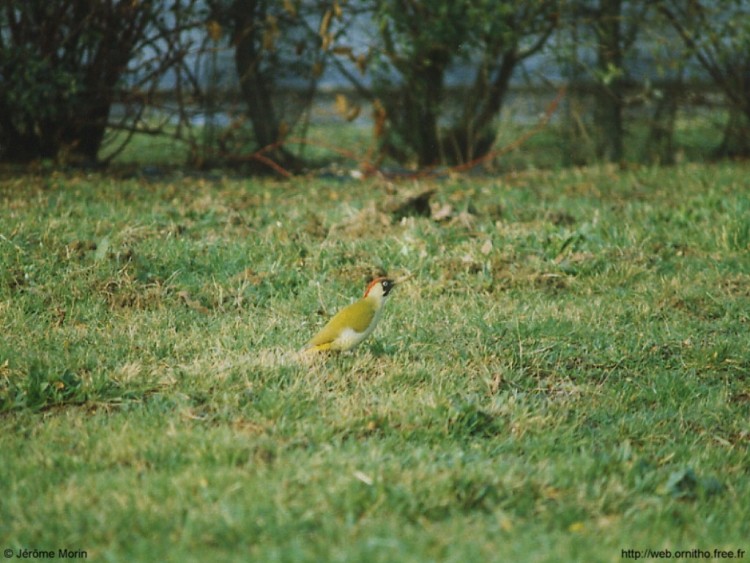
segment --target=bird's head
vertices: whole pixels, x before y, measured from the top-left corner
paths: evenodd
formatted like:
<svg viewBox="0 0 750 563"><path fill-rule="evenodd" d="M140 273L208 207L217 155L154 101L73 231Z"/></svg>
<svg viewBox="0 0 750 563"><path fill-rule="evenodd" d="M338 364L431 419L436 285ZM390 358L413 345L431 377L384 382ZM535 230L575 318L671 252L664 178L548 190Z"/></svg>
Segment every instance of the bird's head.
<svg viewBox="0 0 750 563"><path fill-rule="evenodd" d="M396 284L396 282L386 277L378 277L370 282L365 292L364 297L372 297L380 301L385 299Z"/></svg>

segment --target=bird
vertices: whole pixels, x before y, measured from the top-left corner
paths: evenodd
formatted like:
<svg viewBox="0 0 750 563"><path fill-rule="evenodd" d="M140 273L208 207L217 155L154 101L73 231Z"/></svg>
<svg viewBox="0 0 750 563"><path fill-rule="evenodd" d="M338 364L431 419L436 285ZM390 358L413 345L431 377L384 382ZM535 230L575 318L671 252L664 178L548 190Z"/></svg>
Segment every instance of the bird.
<svg viewBox="0 0 750 563"><path fill-rule="evenodd" d="M362 298L340 310L327 323L299 352L305 354L324 351L345 351L353 349L372 333L381 317L384 304L397 282L386 277L377 277L369 283Z"/></svg>

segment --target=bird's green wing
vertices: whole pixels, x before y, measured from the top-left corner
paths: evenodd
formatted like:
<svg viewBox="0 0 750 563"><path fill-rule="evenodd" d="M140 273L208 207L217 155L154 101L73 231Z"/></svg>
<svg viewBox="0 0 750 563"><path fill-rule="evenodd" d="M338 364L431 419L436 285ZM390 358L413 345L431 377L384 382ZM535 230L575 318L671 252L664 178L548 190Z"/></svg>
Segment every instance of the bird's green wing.
<svg viewBox="0 0 750 563"><path fill-rule="evenodd" d="M307 346L311 347L320 346L334 341L343 330L348 327L360 333L365 331L370 325L376 313L376 308L368 299L363 299L346 307L340 311L333 317L329 321L310 341Z"/></svg>

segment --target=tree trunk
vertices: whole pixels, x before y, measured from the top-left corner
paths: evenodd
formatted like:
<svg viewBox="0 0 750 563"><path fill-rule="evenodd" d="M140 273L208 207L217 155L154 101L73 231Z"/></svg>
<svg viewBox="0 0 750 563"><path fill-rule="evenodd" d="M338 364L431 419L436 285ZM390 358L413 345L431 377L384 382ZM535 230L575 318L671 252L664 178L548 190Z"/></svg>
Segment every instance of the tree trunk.
<svg viewBox="0 0 750 563"><path fill-rule="evenodd" d="M624 128L622 118L624 82L621 75L623 67L623 51L621 35L622 0L601 0L599 6L598 20L595 27L597 36L597 70L599 74L595 92L595 103L594 114L597 143L597 158L611 162L620 162L624 156L623 145Z"/></svg>
<svg viewBox="0 0 750 563"><path fill-rule="evenodd" d="M276 115L267 82L262 76L259 68L260 56L256 48L255 42L257 38L251 28L253 24L251 10L246 18L238 20L238 36L235 46L235 64L239 79L241 90L246 103L258 146L263 147L278 142L279 122ZM255 2L239 1L240 5L254 5Z"/></svg>
<svg viewBox="0 0 750 563"><path fill-rule="evenodd" d="M257 147L261 149L278 143L283 140L282 124L278 116L274 102L273 77L262 73L261 62L263 57L262 46L262 25L265 20L267 4L262 0L234 0L233 11L235 26L235 67L239 78L240 88L247 107L248 116L251 122ZM299 160L280 146L266 152L265 156L287 168L300 166Z"/></svg>
<svg viewBox="0 0 750 563"><path fill-rule="evenodd" d="M443 82L444 66L438 57L428 58L430 62L414 73L405 93L406 104L404 125L406 126L404 133L411 139L411 144L416 153L419 167L435 166L441 161L442 149L438 132L438 120L444 90Z"/></svg>
<svg viewBox="0 0 750 563"><path fill-rule="evenodd" d="M723 158L747 158L750 154L750 118L744 113L734 107L731 107L722 142L716 151L718 157Z"/></svg>
<svg viewBox="0 0 750 563"><path fill-rule="evenodd" d="M509 86L512 75L519 61L517 51L513 49L503 54L498 63L493 60L498 55L493 54L477 72L477 76L466 100L460 121L446 133L441 141L444 146L453 150L446 155L451 164L460 164L468 162L487 154L495 141L497 135L493 121L499 114ZM493 75L491 83L486 79Z"/></svg>
<svg viewBox="0 0 750 563"><path fill-rule="evenodd" d="M675 160L674 147L674 131L680 94L684 87L683 80L679 79L665 86L662 97L658 101L653 115L648 137L645 146L645 159L655 164L674 164Z"/></svg>

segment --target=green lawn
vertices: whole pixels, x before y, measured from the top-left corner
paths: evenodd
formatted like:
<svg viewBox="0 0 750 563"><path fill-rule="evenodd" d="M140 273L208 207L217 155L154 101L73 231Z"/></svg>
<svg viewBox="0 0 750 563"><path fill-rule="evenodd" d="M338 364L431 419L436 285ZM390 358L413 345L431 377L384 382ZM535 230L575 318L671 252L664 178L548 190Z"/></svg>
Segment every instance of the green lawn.
<svg viewBox="0 0 750 563"><path fill-rule="evenodd" d="M750 168L747 164L683 165L672 168L595 168L514 173L493 178L458 177L437 182L344 181L171 178L119 180L97 175L5 176L0 186L0 549L85 550L89 560L137 561L622 561L647 549L677 551L720 549L750 558ZM293 354L331 314L360 295L369 276L383 272L414 277L395 290L375 335L352 353L302 365ZM438 218L413 214L399 202L429 187Z"/></svg>

